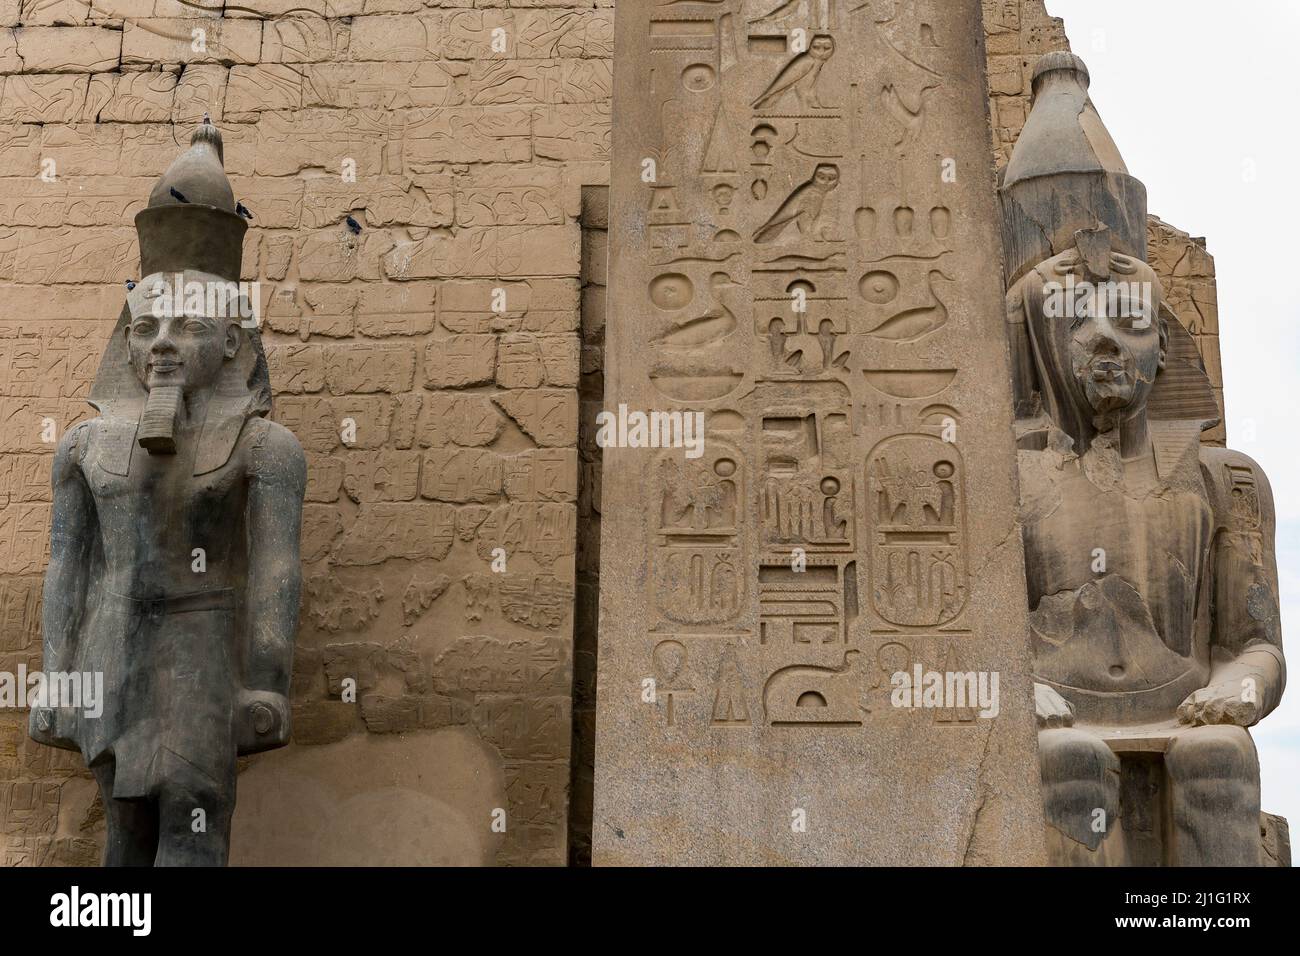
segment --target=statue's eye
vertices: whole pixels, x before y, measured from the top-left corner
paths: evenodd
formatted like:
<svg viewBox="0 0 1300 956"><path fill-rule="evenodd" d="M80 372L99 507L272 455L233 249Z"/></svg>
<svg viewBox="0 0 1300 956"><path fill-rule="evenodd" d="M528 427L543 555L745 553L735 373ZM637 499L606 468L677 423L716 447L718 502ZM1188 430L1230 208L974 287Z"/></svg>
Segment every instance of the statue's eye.
<svg viewBox="0 0 1300 956"><path fill-rule="evenodd" d="M1121 310L1115 321L1116 326L1123 329L1135 331L1141 331L1151 328L1153 324L1151 313L1139 304L1135 304L1131 306L1127 303L1121 303Z"/></svg>
<svg viewBox="0 0 1300 956"><path fill-rule="evenodd" d="M134 335L144 336L153 334L157 327L157 323L147 320L134 323L131 327L131 334Z"/></svg>
<svg viewBox="0 0 1300 956"><path fill-rule="evenodd" d="M184 326L184 331L191 333L201 333L207 330L207 324L197 320L188 321Z"/></svg>

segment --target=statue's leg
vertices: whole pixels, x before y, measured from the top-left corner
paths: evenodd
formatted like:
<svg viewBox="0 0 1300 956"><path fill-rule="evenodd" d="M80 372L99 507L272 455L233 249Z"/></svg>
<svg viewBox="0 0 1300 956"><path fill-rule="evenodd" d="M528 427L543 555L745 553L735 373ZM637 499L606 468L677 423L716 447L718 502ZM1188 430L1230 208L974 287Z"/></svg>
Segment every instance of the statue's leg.
<svg viewBox="0 0 1300 956"><path fill-rule="evenodd" d="M158 839L158 817L156 804L149 800L131 800L113 799L112 794L116 765L111 759L90 767L97 782L105 812L106 838L103 862L104 867L137 866L153 866L157 851Z"/></svg>
<svg viewBox="0 0 1300 956"><path fill-rule="evenodd" d="M160 828L156 866L226 866L228 861L230 829L235 803L235 770L233 763L221 780L216 780L192 765L176 759L169 762L172 770L162 787L159 800Z"/></svg>
<svg viewBox="0 0 1300 956"><path fill-rule="evenodd" d="M1116 864L1123 850L1116 841L1106 842L1106 837L1118 827L1120 761L1100 738L1078 728L1056 728L1039 731L1039 752L1045 815L1048 826L1047 842L1049 864L1061 866L1099 866Z"/></svg>
<svg viewBox="0 0 1300 956"><path fill-rule="evenodd" d="M1245 729L1234 725L1210 725L1191 729L1176 735L1164 760L1171 788L1172 830L1169 852L1171 865L1257 866L1260 862L1260 788L1258 759L1252 739Z"/></svg>

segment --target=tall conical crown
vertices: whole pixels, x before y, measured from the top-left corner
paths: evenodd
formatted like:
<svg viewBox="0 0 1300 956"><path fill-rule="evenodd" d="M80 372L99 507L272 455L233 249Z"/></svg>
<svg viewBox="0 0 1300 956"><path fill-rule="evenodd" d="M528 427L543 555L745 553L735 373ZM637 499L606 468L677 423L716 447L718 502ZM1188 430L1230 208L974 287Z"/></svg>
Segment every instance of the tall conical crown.
<svg viewBox="0 0 1300 956"><path fill-rule="evenodd" d="M173 162L151 192L148 206L135 217L141 256L141 276L190 270L208 273L231 281L239 281L243 239L248 225L237 213L233 193L223 167L223 147L220 133L205 115L204 122L193 132L190 148Z"/></svg>
<svg viewBox="0 0 1300 956"><path fill-rule="evenodd" d="M1007 277L1010 285L1037 263L1072 248L1077 232L1107 227L1114 250L1146 261L1147 197L1145 186L1129 174L1118 149L1088 96L1090 75L1082 59L1068 52L1053 52L1042 57L1033 72L1033 106L1003 176L1001 190Z"/></svg>

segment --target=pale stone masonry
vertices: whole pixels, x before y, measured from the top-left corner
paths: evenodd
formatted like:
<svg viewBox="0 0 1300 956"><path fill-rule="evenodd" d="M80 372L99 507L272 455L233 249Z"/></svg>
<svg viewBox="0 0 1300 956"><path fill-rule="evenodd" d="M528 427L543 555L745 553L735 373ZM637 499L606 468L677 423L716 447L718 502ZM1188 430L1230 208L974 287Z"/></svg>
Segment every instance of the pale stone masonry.
<svg viewBox="0 0 1300 956"><path fill-rule="evenodd" d="M608 183L613 0L337 0L246 0L209 11L175 0L0 0L0 672L39 664L41 583L49 524L49 419L57 435L91 412L83 399L138 260L132 218L205 111L221 127L234 194L253 213L244 254L246 279L260 281L277 419L294 430L309 454L310 483L304 528L305 593L295 677L295 745L253 761L242 775L232 861L273 863L432 861L513 864L563 863L567 853L575 539L599 537L577 507L580 472L589 516L599 477L592 443L578 455L580 325L599 335L598 290L603 288L603 220L592 214L583 255L580 189ZM27 740L25 713L0 709L0 864L94 864L102 831L93 783L75 756ZM995 148L1003 163L1028 111L1029 72L1040 53L1065 47L1064 31L1037 0L985 1ZM1154 264L1219 387L1213 262L1200 242L1154 224ZM589 337L581 402L594 414L601 352ZM507 549L507 572L491 572L491 549ZM586 565L587 611L594 627L593 566ZM494 809L506 810L506 832L491 831ZM357 681L357 703L343 701L345 679ZM590 721L590 685L576 707ZM589 793L573 820L585 828Z"/></svg>

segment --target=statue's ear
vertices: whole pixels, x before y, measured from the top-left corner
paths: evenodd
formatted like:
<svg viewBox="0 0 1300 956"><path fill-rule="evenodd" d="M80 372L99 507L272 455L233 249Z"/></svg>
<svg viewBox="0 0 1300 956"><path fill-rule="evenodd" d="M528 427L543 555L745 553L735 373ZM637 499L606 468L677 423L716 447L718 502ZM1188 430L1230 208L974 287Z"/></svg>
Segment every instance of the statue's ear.
<svg viewBox="0 0 1300 956"><path fill-rule="evenodd" d="M233 359L237 354L239 350L242 336L240 326L238 322L228 322L225 328L225 337L223 353L226 360Z"/></svg>

